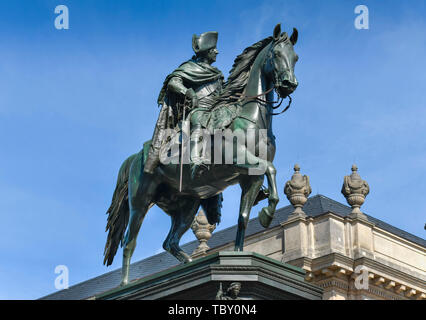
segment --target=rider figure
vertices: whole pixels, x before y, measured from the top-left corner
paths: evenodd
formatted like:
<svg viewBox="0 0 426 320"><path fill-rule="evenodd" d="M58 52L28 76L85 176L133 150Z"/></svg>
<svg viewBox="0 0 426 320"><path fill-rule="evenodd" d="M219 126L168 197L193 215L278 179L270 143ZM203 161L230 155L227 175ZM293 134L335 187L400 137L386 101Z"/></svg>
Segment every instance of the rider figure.
<svg viewBox="0 0 426 320"><path fill-rule="evenodd" d="M165 129L169 128L172 129L182 120L182 116L185 99L191 101L191 110L197 108L210 109L213 105L215 101L215 96L221 91L224 78L222 72L211 64L216 61L216 57L218 53L216 46L218 36L218 32L207 32L198 36L193 34L192 45L195 55L189 60L182 64L166 78L158 98L158 104L162 106L159 117L157 121L147 159L144 168L144 172L151 175L160 162L159 151L164 139ZM197 121L191 121L192 140L194 141L191 151L192 176L194 177L202 162L201 154L202 146L200 146L202 136L200 132L201 126Z"/></svg>

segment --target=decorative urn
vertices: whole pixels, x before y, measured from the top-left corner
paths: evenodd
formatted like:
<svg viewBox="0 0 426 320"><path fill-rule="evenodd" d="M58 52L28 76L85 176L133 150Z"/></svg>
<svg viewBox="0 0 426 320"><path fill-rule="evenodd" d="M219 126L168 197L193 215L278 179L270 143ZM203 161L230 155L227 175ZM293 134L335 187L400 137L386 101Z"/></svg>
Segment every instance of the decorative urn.
<svg viewBox="0 0 426 320"><path fill-rule="evenodd" d="M294 169L294 174L292 175L291 180L287 181L284 188L284 192L288 199L295 209L292 214L292 216L306 216L302 209L303 206L306 202L308 197L312 191L309 181L309 177L306 175L301 176L300 170L300 166L297 164L295 164Z"/></svg>
<svg viewBox="0 0 426 320"><path fill-rule="evenodd" d="M209 248L207 242L211 237L213 232L216 227L216 225L209 224L206 216L203 210L201 209L195 218L191 226L191 228L199 242L200 242L199 246L196 248L192 254L192 256L200 256L205 254Z"/></svg>
<svg viewBox="0 0 426 320"><path fill-rule="evenodd" d="M344 177L344 180L341 192L345 197L349 205L351 205L352 209L351 215L355 217L355 216L363 218L367 217L361 212L360 208L369 192L369 187L368 183L364 180L363 181L357 171L358 169L355 163L352 167L352 174Z"/></svg>

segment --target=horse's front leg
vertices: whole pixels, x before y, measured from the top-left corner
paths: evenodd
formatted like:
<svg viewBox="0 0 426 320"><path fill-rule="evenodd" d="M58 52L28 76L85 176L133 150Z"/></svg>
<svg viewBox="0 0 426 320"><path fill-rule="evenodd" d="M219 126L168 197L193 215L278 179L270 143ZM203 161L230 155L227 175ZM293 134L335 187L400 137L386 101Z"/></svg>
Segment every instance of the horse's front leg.
<svg viewBox="0 0 426 320"><path fill-rule="evenodd" d="M265 174L267 178L269 194L268 199L268 206L263 208L259 214L259 220L262 226L266 228L269 227L274 215L279 200L277 188L276 177L276 170L272 162L267 160L265 155L258 157L253 154L253 153L246 149L244 150L246 155L246 159L249 164L257 164L255 165L248 165L248 174L250 177L257 176L261 176L262 182Z"/></svg>
<svg viewBox="0 0 426 320"><path fill-rule="evenodd" d="M240 203L240 209L238 223L238 229L235 244L234 251L243 251L245 231L248 223L251 209L261 187L263 182L263 175L259 176L245 176L240 180L240 184L242 191Z"/></svg>
<svg viewBox="0 0 426 320"><path fill-rule="evenodd" d="M274 215L279 200L277 188L276 177L276 170L272 162L268 161L266 165L266 169L265 173L268 181L268 188L269 192L268 201L268 206L263 208L262 209L259 214L259 220L262 226L266 228L269 227Z"/></svg>

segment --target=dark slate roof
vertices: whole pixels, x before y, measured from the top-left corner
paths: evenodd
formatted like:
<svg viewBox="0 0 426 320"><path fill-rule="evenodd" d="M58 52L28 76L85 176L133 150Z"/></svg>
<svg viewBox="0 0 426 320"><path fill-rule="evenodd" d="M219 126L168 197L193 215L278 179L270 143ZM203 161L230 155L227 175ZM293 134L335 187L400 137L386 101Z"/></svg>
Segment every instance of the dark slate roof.
<svg viewBox="0 0 426 320"><path fill-rule="evenodd" d="M40 299L63 300L72 300L88 298L116 287L119 285L121 278L121 268L72 286L68 289L55 292ZM129 280L142 278L178 265L179 263L172 255L166 252L163 252L131 264ZM303 209L308 216L318 216L330 212L343 217L350 214L351 208L322 195L317 195L308 199ZM418 237L388 224L371 216L367 215L368 219L378 227L424 247L426 247L426 240ZM208 243L211 248L219 247L227 244L235 240L237 227L236 225L214 233ZM277 227L281 222L285 221L294 209L290 205L277 210L269 228ZM265 230L258 221L258 217L249 221L246 232L246 237ZM198 241L196 240L180 246L185 252L190 253L198 246Z"/></svg>

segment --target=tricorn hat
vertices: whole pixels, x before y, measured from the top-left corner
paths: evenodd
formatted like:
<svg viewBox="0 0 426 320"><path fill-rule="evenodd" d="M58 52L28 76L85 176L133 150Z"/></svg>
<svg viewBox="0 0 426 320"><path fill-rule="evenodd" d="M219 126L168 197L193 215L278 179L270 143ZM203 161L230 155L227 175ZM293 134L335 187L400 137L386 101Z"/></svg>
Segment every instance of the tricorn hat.
<svg viewBox="0 0 426 320"><path fill-rule="evenodd" d="M213 48L216 47L217 43L218 36L218 32L212 31L207 32L203 33L199 36L198 36L194 34L192 38L192 45L193 49L196 54Z"/></svg>

